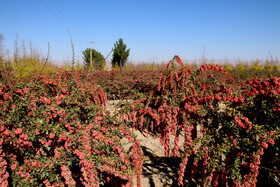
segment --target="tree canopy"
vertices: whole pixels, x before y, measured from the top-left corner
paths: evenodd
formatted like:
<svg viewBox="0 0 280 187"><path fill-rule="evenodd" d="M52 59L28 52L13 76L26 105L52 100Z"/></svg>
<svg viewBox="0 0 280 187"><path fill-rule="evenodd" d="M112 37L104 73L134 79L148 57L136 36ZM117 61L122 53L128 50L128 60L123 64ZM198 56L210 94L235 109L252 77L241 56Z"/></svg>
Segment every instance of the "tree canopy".
<svg viewBox="0 0 280 187"><path fill-rule="evenodd" d="M126 43L125 45L122 38L120 38L114 45L113 54L112 63L112 67L118 67L122 68L125 64L127 62L130 51L130 49L127 49Z"/></svg>
<svg viewBox="0 0 280 187"><path fill-rule="evenodd" d="M92 69L99 70L104 68L105 66L105 60L102 54L96 50L94 49L87 48L86 50L82 52L83 56L83 62L86 66L87 68ZM92 50L92 64L90 64L90 50Z"/></svg>

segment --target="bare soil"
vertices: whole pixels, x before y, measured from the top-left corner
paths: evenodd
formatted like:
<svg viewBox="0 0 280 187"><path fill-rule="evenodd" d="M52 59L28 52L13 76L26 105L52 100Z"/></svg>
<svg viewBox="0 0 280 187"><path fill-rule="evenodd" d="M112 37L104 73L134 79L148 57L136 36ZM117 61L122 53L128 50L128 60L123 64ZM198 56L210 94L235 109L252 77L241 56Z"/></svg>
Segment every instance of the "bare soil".
<svg viewBox="0 0 280 187"><path fill-rule="evenodd" d="M135 135L140 142L140 145L144 154L143 161L143 165L141 179L141 187L173 187L177 186L178 171L180 162L180 158L170 157L165 157L164 152L164 146L160 142L160 138L153 135L149 133L142 133L137 130L132 130ZM119 106L131 101L111 100L113 101L108 101L106 108L112 115L116 109L118 111ZM122 139L121 141L123 145L125 150L129 151L131 146L126 139ZM183 137L180 137L179 149L183 149ZM171 135L170 142L171 148L173 145L174 139ZM137 187L136 177L133 181L133 186Z"/></svg>

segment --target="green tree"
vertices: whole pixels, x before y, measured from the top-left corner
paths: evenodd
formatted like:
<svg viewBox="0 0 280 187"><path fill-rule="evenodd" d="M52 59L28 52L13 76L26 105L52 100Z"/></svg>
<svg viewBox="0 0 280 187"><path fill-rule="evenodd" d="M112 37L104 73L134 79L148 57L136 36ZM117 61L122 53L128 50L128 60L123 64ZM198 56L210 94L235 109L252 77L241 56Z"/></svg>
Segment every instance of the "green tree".
<svg viewBox="0 0 280 187"><path fill-rule="evenodd" d="M99 70L104 68L105 66L105 60L102 54L94 49L87 48L86 50L82 52L83 56L83 60L86 67L90 69L92 69ZM90 51L92 51L92 64L90 64Z"/></svg>
<svg viewBox="0 0 280 187"><path fill-rule="evenodd" d="M118 67L122 68L128 59L129 54L130 50L131 49L127 49L126 43L125 45L122 38L120 38L114 45L113 53L112 66L113 67Z"/></svg>

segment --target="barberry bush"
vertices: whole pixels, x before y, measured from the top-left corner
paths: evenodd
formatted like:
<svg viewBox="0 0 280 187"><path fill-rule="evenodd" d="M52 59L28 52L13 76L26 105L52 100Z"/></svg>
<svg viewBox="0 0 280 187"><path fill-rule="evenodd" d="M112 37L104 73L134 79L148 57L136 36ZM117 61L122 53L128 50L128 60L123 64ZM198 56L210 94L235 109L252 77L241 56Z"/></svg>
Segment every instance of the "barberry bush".
<svg viewBox="0 0 280 187"><path fill-rule="evenodd" d="M107 93L108 100L116 100L133 99L138 98L142 96L146 96L146 93L150 91L157 83L160 76L160 71L125 71L113 70L111 71L103 71L91 72L83 71L82 76L89 82L93 84L101 86L103 90Z"/></svg>
<svg viewBox="0 0 280 187"><path fill-rule="evenodd" d="M71 72L59 70L56 75L51 78L43 75L24 82L19 80L13 79L12 75L6 72L1 72L0 78L0 181L2 186L95 186L103 185L120 186L124 184L130 185L132 180L135 176L138 178L138 185L140 185L139 177L140 177L142 162L141 157L142 153L138 142L130 130L122 123L109 116L104 110L107 97L106 93L100 88L96 89L95 86L86 81L81 80L80 74L76 71ZM125 139L132 144L131 150L125 150L121 143L121 139Z"/></svg>
<svg viewBox="0 0 280 187"><path fill-rule="evenodd" d="M227 186L251 186L267 184L279 185L280 171L280 143L279 139L280 131L279 127L280 105L280 81L278 77L271 76L262 79L252 78L245 81L236 80L220 66L206 64L195 70L186 67L177 55L166 66L164 72L123 72L115 71L81 72L60 70L52 76L36 76L19 80L6 70L0 72L0 182L5 186L90 186L109 185L113 186L130 185L133 177L137 176L137 183L139 187L142 162L142 153L139 143L129 128L132 127L144 131L149 131L159 136L164 147L166 156L181 158L181 162L178 174L178 185ZM110 116L104 111L108 93L109 99L136 99L133 105L119 111L122 115ZM124 139L132 145L130 150L125 150L121 143ZM184 140L183 147L179 147L180 138ZM174 135L174 144L170 141Z"/></svg>
<svg viewBox="0 0 280 187"><path fill-rule="evenodd" d="M184 66L180 58L176 56L168 64L156 87L151 91L148 97L134 104L128 113L131 126L142 131L148 130L159 136L164 147L166 156L181 157L181 162L178 174L178 185L227 186L256 186L260 171L274 180L280 175L279 166L279 159L280 107L280 80L276 77L270 77L266 79L251 79L241 84L234 82L230 75L217 65L204 65L194 71ZM179 150L179 142L183 135L184 142L183 150ZM175 136L174 146L171 150L170 139L171 135ZM265 151L270 150L273 155L273 161L263 153L271 154ZM179 71L172 68L176 62L182 67Z"/></svg>

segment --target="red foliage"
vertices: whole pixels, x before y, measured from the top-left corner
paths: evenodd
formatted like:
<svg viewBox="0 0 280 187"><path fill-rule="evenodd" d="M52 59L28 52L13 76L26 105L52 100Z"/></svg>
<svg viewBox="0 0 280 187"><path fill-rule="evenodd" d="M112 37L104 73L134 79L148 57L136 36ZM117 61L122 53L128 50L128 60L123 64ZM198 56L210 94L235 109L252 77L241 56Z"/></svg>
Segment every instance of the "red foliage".
<svg viewBox="0 0 280 187"><path fill-rule="evenodd" d="M194 72L183 65L181 59L177 56L166 65L166 70L160 78L158 83L148 96L139 102L135 102L131 110L130 115L133 122L132 126L140 130L148 130L158 135L165 149L165 156L180 156L182 159L179 172L178 184L183 185L184 176L189 172L193 176L198 173L196 180L202 184L218 186L227 185L248 185L252 186L256 185L261 156L264 154L264 150L271 146L275 146L275 139L278 143L279 134L279 130L278 126L280 113L280 83L279 78L273 77L266 80L256 79L252 79L243 84L235 84L230 75L217 65L204 65ZM181 134L184 135L184 149L178 155L178 142ZM170 150L170 135L175 135L174 150ZM172 69L175 60L181 67L180 71ZM193 168L191 171L185 172L187 165ZM189 158L195 158L194 163L188 163ZM272 132L273 136L268 136ZM266 138L257 138L262 136Z"/></svg>
<svg viewBox="0 0 280 187"><path fill-rule="evenodd" d="M8 186L20 184L26 186L30 185L61 186L65 185L72 186L98 186L101 184L114 184L114 186L119 186L130 183L135 175L139 181L142 164L142 153L138 143L130 130L125 127L123 123L118 123L116 119L110 117L104 110L107 99L107 94L102 89L94 87L91 83L83 80L78 72L59 71L55 78L51 78L46 76L42 76L37 80L31 80L27 83L18 81L9 80L10 76L0 81L0 104L0 175L1 185ZM126 138L133 144L131 152L124 150L120 142L120 138Z"/></svg>

